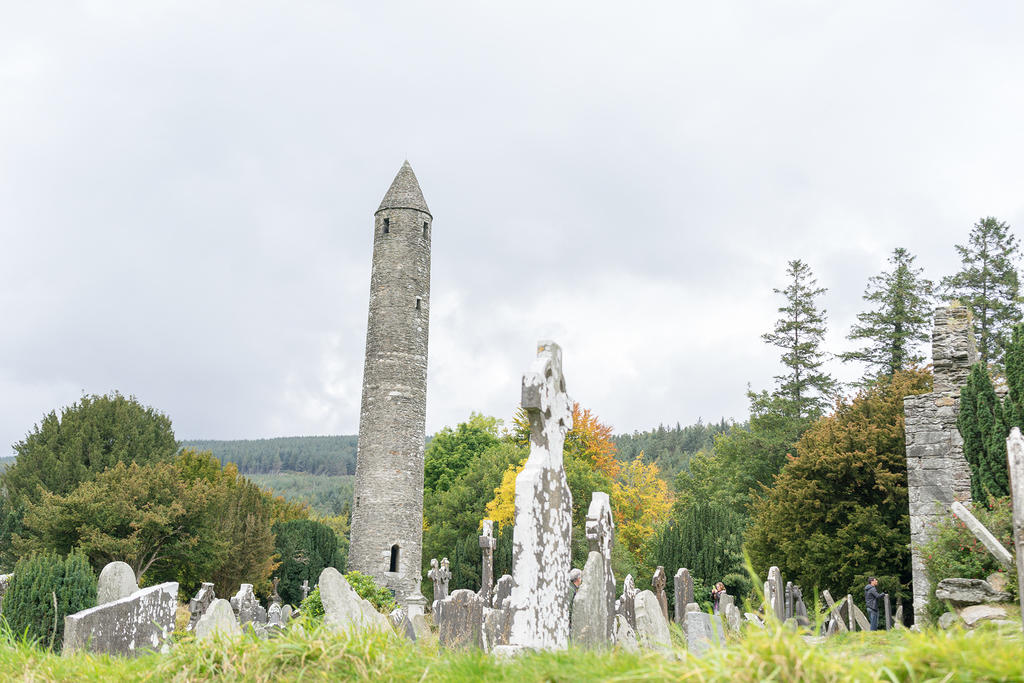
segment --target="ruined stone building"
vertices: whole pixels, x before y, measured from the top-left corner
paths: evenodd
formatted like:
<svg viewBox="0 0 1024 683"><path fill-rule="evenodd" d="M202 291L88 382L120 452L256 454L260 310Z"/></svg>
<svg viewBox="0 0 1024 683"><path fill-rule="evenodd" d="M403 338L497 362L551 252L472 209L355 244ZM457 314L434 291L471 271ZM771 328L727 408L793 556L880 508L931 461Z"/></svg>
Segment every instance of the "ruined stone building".
<svg viewBox="0 0 1024 683"><path fill-rule="evenodd" d="M932 353L934 373L933 391L928 394L908 396L904 400L906 448L912 556L914 614L916 623L923 623L930 589L919 548L930 539L931 531L936 523L949 515L950 506L955 500L970 502L970 470L963 452L963 441L957 427L960 389L966 384L971 367L978 359L969 310L960 304L936 309L932 339Z"/></svg>
<svg viewBox="0 0 1024 683"><path fill-rule="evenodd" d="M393 590L400 604L410 607L410 612L421 611L425 601L420 592L423 510L424 454L432 218L411 166L405 161L375 213L371 284L349 554L347 568L372 576L380 584Z"/></svg>

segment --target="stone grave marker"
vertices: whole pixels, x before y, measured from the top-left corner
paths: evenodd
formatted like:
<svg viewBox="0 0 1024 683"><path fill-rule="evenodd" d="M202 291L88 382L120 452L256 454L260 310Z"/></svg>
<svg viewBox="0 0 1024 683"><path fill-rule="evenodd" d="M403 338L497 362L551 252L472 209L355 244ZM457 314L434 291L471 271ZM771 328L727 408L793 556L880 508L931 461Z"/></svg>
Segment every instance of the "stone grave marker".
<svg viewBox="0 0 1024 683"><path fill-rule="evenodd" d="M126 562L116 561L104 566L98 578L97 587L97 605L113 602L129 596L139 590L134 571Z"/></svg>
<svg viewBox="0 0 1024 683"><path fill-rule="evenodd" d="M668 620L668 608L666 591L667 577L663 566L657 566L656 570L652 578L652 585L653 591L661 607L666 621Z"/></svg>
<svg viewBox="0 0 1024 683"><path fill-rule="evenodd" d="M81 650L92 652L133 657L148 651L157 651L174 629L178 586L178 582L169 582L140 590L130 596L94 607L65 617L63 654L68 655Z"/></svg>
<svg viewBox="0 0 1024 683"><path fill-rule="evenodd" d="M510 597L513 585L513 580L511 575L503 575L497 582L495 586L494 593L492 597L492 606L495 608L505 607L504 602Z"/></svg>
<svg viewBox="0 0 1024 683"><path fill-rule="evenodd" d="M620 601L621 611L623 615L635 630L635 600L637 592L633 578L631 574L628 573L623 583L623 592Z"/></svg>
<svg viewBox="0 0 1024 683"><path fill-rule="evenodd" d="M523 469L515 479L515 523L513 535L513 588L508 604L512 611L509 647L523 649L564 649L568 646L571 587L567 578L571 565L572 497L567 481L563 461L563 447L566 433L572 426L572 402L565 392L561 350L555 342L543 341L538 344L538 354L530 370L524 374L522 384L522 405L529 419L531 430L531 450Z"/></svg>
<svg viewBox="0 0 1024 683"><path fill-rule="evenodd" d="M739 633L743 617L739 609L731 602L725 605L725 609L721 611L724 617L724 621L734 633Z"/></svg>
<svg viewBox="0 0 1024 683"><path fill-rule="evenodd" d="M845 632L848 630L841 613L843 601L836 603L828 590L823 590L822 593L828 607L828 615L831 616L836 615L837 629L840 632Z"/></svg>
<svg viewBox="0 0 1024 683"><path fill-rule="evenodd" d="M493 554L496 547L496 540L493 535L493 521L486 518L483 522L482 534L479 538L479 543L482 553L482 579L480 593L481 598L488 604L490 603L493 583Z"/></svg>
<svg viewBox="0 0 1024 683"><path fill-rule="evenodd" d="M964 523L967 528L985 547L996 560L1006 567L1013 567L1013 558L1010 553L980 521L959 501L955 501L950 505L951 512Z"/></svg>
<svg viewBox="0 0 1024 683"><path fill-rule="evenodd" d="M687 612L686 617L685 632L688 650L693 654L699 656L703 654L713 645L722 644L724 640L724 632L721 620L718 615L712 615L702 612Z"/></svg>
<svg viewBox="0 0 1024 683"><path fill-rule="evenodd" d="M484 648L482 634L484 601L476 592L466 589L460 589L452 592L450 596L436 604L436 621L438 628L438 634L441 645L450 649L463 648Z"/></svg>
<svg viewBox="0 0 1024 683"><path fill-rule="evenodd" d="M615 599L615 581L611 566L611 547L613 543L614 529L609 496L603 492L593 492L586 524L586 534L590 549L583 573L581 586L574 597L571 624L571 637L573 642L582 647L606 647L612 643L614 635Z"/></svg>
<svg viewBox="0 0 1024 683"><path fill-rule="evenodd" d="M781 571L776 565L769 568L768 577L768 592L766 595L769 605L780 623L784 622L786 618L784 600L784 586Z"/></svg>
<svg viewBox="0 0 1024 683"><path fill-rule="evenodd" d="M659 599L652 591L646 590L638 593L635 600L636 636L640 645L649 649L666 651L671 649L671 640L667 618L663 613Z"/></svg>
<svg viewBox="0 0 1024 683"><path fill-rule="evenodd" d="M692 578L688 569L684 568L679 568L674 577L674 596L675 600L674 609L676 623L680 625L684 624L685 607L694 601L694 591Z"/></svg>
<svg viewBox="0 0 1024 683"><path fill-rule="evenodd" d="M1013 507L1012 520L1012 528L1016 557L1016 565L1018 580L1018 586L1024 587L1024 440L1018 427L1013 427L1007 441L1009 476ZM1022 625L1024 625L1024 589L1019 588L1018 591L1022 617Z"/></svg>
<svg viewBox="0 0 1024 683"><path fill-rule="evenodd" d="M241 635L241 629L229 601L222 599L214 599L209 603L204 611L200 614L194 629L197 640L205 640L213 637L219 633L231 637Z"/></svg>
<svg viewBox="0 0 1024 683"><path fill-rule="evenodd" d="M627 651L637 651L639 648L636 632L623 615L619 614L615 617L615 624L614 639L616 646L620 647Z"/></svg>
<svg viewBox="0 0 1024 683"><path fill-rule="evenodd" d="M386 616L377 611L370 602L358 595L337 568L327 567L321 573L319 580L320 593L325 613L324 622L336 630L373 628L390 631L390 625Z"/></svg>
<svg viewBox="0 0 1024 683"><path fill-rule="evenodd" d="M186 630L190 632L194 630L198 621L216 598L213 583L209 583L203 582L199 590L190 602L188 608L190 612L190 620Z"/></svg>
<svg viewBox="0 0 1024 683"><path fill-rule="evenodd" d="M235 596L230 599L230 603L234 611L240 625L243 626L248 623L266 624L267 620L266 610L260 604L254 594L252 584L247 584L243 583Z"/></svg>

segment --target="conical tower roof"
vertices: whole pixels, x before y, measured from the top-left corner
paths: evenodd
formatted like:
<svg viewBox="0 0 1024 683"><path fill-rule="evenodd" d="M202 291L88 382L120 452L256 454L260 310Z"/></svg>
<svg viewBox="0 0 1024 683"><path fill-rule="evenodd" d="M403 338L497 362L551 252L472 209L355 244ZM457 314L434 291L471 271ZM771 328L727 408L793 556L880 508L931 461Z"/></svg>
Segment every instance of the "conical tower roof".
<svg viewBox="0 0 1024 683"><path fill-rule="evenodd" d="M410 164L406 159L378 208L378 212L385 209L396 209L401 208L418 210L431 214L424 199L416 177Z"/></svg>

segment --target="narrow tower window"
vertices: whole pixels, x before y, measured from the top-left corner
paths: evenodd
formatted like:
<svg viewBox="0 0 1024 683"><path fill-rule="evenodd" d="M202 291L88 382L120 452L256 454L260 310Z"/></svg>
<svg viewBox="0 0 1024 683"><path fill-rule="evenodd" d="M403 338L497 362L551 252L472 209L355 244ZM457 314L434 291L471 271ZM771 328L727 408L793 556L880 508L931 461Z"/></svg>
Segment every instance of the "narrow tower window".
<svg viewBox="0 0 1024 683"><path fill-rule="evenodd" d="M389 234L390 220L389 218L384 218L383 221L383 234Z"/></svg>
<svg viewBox="0 0 1024 683"><path fill-rule="evenodd" d="M424 239L428 238L428 224L427 222L423 222L423 237Z"/></svg>
<svg viewBox="0 0 1024 683"><path fill-rule="evenodd" d="M417 296L415 306L416 310L421 310L421 298Z"/></svg>
<svg viewBox="0 0 1024 683"><path fill-rule="evenodd" d="M390 565L389 572L399 572L399 556L400 548L398 544L396 544L391 547L390 561Z"/></svg>

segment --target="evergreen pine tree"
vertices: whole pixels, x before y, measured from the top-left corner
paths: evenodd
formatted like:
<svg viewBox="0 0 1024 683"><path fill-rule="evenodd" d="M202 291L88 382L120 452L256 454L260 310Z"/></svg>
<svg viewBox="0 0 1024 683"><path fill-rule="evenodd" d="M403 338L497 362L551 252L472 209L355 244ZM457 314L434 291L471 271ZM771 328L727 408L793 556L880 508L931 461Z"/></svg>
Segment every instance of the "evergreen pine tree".
<svg viewBox="0 0 1024 683"><path fill-rule="evenodd" d="M43 554L34 554L21 558L16 565L13 578L4 599L4 616L12 632L17 635L25 634L45 646L53 645L55 649L60 649L63 641L64 617L96 605L97 579L86 557L79 553L73 553L66 557L53 553ZM58 612L54 615L54 595Z"/></svg>
<svg viewBox="0 0 1024 683"><path fill-rule="evenodd" d="M786 303L777 310L781 315L771 332L762 335L763 340L783 350L781 360L787 372L775 378L778 382L776 393L788 403L786 413L792 417L804 417L820 414L837 389L836 381L821 369L826 355L820 348L826 331L826 311L817 307L814 299L826 292L826 288L817 287L817 281L808 265L798 259L788 262L787 272L790 282L785 288L772 290L784 297Z"/></svg>
<svg viewBox="0 0 1024 683"><path fill-rule="evenodd" d="M1008 224L993 217L987 217L978 221L972 228L967 244L955 246L963 264L959 273L942 278L941 286L948 297L958 299L970 308L973 315L980 359L984 363L1000 364L1007 344L1010 326L1020 321L1019 282L1016 264L1020 257L1019 245Z"/></svg>
<svg viewBox="0 0 1024 683"><path fill-rule="evenodd" d="M933 283L922 276L923 270L913 268L915 257L903 248L895 248L889 261L893 268L869 279L863 299L872 305L871 309L857 315L858 322L847 337L851 340L866 340L868 344L859 350L840 354L842 361L857 361L869 365L869 377L892 376L895 372L925 361L917 345L928 341Z"/></svg>
<svg viewBox="0 0 1024 683"><path fill-rule="evenodd" d="M971 491L973 500L985 503L992 497L1002 497L1009 494L1009 488L1006 455L1006 440L1009 430L1004 414L1004 408L997 396L985 365L979 362L973 366L967 383L961 391L960 410L958 417L958 427L964 440L964 453L971 470Z"/></svg>
<svg viewBox="0 0 1024 683"><path fill-rule="evenodd" d="M1009 390L1008 394L1004 401L1004 416L1008 427L1016 426L1024 431L1024 324L1018 323L1014 327L1010 344L1004 357L1006 373L1006 378Z"/></svg>

